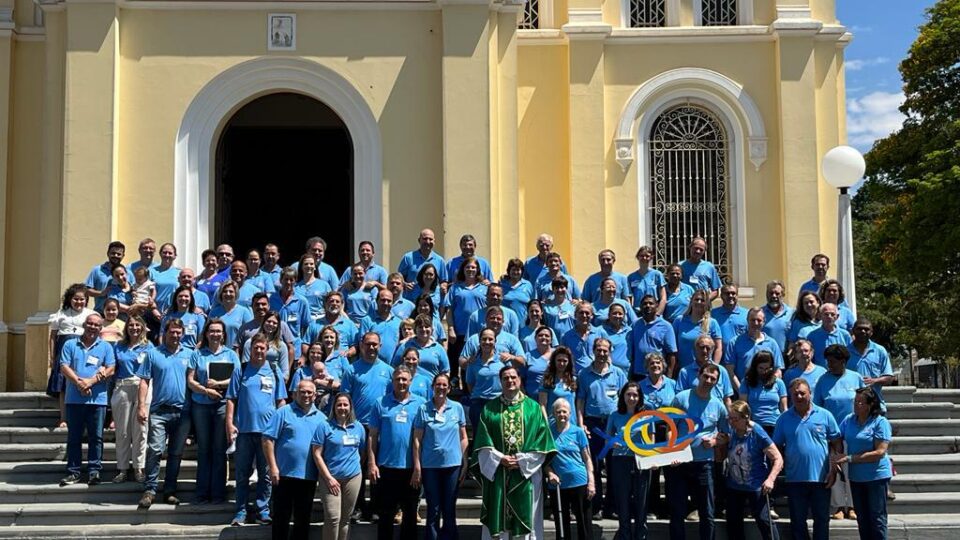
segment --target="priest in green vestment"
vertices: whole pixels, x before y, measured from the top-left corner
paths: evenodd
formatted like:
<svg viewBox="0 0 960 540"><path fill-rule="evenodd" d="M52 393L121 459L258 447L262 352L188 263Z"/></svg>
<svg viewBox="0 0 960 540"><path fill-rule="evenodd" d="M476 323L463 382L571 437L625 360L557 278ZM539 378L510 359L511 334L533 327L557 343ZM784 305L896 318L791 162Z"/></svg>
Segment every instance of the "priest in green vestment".
<svg viewBox="0 0 960 540"><path fill-rule="evenodd" d="M543 538L542 467L557 451L545 416L538 402L521 393L521 380L516 367L506 366L499 372L502 394L485 405L475 432L474 449L471 458L471 469L482 484L482 502L481 519L483 539L539 540Z"/></svg>

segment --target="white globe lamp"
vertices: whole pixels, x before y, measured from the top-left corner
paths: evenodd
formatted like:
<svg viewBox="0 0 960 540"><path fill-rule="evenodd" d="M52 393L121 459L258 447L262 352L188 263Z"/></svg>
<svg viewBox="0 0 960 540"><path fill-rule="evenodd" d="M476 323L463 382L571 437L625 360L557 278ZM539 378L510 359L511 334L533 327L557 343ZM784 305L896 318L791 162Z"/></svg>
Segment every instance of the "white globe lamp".
<svg viewBox="0 0 960 540"><path fill-rule="evenodd" d="M856 184L863 176L866 166L863 156L858 150L849 146L838 146L827 152L822 159L822 174L828 184L839 190L838 213L838 278L844 288L846 304L856 313L856 303L852 230L852 215L849 188Z"/></svg>

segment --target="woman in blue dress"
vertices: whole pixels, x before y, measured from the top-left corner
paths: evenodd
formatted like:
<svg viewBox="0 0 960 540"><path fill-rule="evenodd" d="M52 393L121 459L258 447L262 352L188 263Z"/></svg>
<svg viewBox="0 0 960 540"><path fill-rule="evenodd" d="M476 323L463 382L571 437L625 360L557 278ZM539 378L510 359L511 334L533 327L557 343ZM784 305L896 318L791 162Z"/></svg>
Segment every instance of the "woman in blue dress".
<svg viewBox="0 0 960 540"><path fill-rule="evenodd" d="M575 407L576 399L577 383L572 351L564 345L554 348L550 358L549 365L543 377L538 393L538 400L545 415L549 416L555 401L560 398L566 399L570 405L573 423L577 423L578 416Z"/></svg>

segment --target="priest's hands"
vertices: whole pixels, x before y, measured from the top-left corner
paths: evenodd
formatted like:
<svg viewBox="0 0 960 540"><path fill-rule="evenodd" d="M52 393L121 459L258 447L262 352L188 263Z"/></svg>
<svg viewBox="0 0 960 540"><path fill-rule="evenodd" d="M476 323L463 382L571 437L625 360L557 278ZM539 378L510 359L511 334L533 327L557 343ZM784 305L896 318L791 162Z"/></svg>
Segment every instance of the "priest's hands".
<svg viewBox="0 0 960 540"><path fill-rule="evenodd" d="M511 455L505 455L500 459L500 464L508 470L518 469L519 465L518 461L516 457Z"/></svg>

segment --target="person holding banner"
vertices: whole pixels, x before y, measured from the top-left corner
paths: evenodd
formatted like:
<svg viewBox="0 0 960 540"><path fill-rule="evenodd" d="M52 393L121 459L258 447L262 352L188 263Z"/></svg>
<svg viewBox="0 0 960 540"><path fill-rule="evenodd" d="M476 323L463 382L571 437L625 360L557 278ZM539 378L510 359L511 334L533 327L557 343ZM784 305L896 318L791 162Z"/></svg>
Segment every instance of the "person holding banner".
<svg viewBox="0 0 960 540"><path fill-rule="evenodd" d="M651 473L649 469L641 470L638 466L636 456L630 448L618 444L613 448L610 464L609 490L614 502L614 507L618 517L619 525L615 538L619 540L643 539L647 538L647 499ZM632 417L643 408L643 398L638 382L629 382L620 389L616 411L609 416L605 431L610 435L621 435L625 441L631 436L626 427Z"/></svg>

